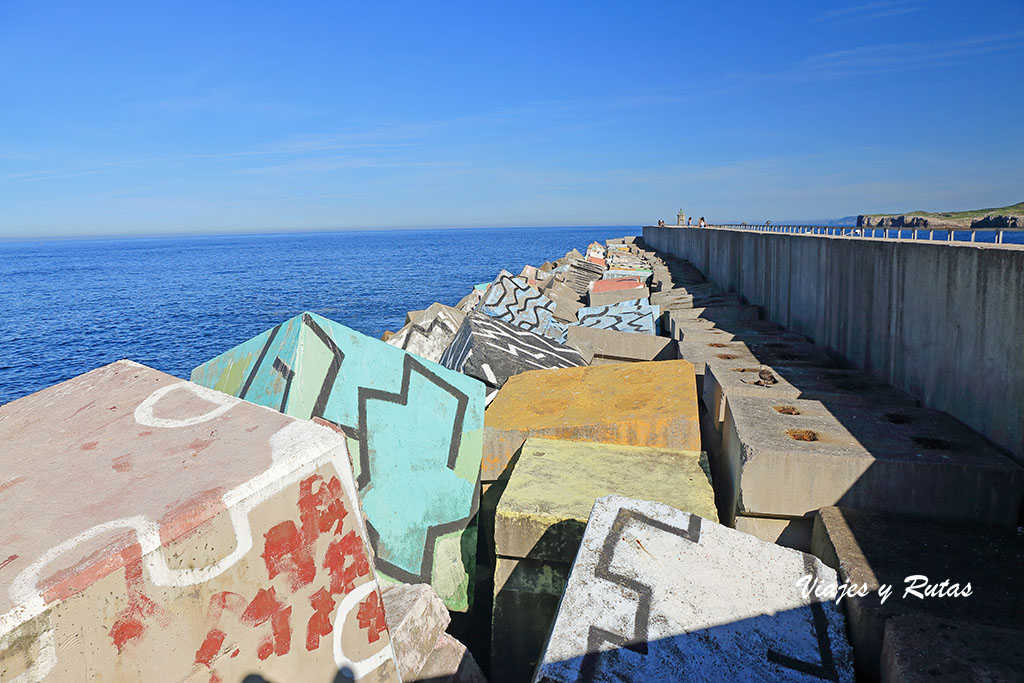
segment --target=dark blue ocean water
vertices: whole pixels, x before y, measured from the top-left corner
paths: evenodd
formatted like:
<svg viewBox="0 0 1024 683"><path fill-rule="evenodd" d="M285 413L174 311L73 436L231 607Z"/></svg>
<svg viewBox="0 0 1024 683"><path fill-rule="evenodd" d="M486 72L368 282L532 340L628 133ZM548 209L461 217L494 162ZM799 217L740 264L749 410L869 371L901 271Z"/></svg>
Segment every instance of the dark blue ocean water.
<svg viewBox="0 0 1024 683"><path fill-rule="evenodd" d="M613 227L417 230L0 243L0 405L120 358L128 358L186 379L193 367L306 309L375 337L402 326L407 310L423 309L434 301L453 305L478 282L490 281L502 267L518 274L524 264L553 260L574 247L583 251L590 241L641 233L638 226Z"/></svg>

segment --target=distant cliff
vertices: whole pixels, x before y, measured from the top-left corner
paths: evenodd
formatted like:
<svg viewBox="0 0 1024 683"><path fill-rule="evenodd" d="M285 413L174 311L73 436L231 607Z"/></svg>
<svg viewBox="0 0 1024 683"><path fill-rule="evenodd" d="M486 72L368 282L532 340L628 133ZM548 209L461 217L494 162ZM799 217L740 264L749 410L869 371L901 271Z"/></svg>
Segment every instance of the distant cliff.
<svg viewBox="0 0 1024 683"><path fill-rule="evenodd" d="M956 212L933 213L920 211L897 215L858 215L857 220L857 227L927 228L936 229L998 228L1024 229L1024 202L1004 207Z"/></svg>

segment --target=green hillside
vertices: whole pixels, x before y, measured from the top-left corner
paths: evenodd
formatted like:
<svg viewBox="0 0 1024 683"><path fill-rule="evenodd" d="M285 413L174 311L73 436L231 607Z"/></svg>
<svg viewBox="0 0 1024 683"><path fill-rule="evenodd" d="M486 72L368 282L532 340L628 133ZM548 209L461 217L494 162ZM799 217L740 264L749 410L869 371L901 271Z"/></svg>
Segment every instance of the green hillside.
<svg viewBox="0 0 1024 683"><path fill-rule="evenodd" d="M960 219L968 219L981 218L988 215L1024 215L1024 202L1021 202L1008 206L997 208L991 208L954 212L934 212L918 211L906 212L902 214L872 214L872 216L888 216L892 215L919 216L929 218Z"/></svg>

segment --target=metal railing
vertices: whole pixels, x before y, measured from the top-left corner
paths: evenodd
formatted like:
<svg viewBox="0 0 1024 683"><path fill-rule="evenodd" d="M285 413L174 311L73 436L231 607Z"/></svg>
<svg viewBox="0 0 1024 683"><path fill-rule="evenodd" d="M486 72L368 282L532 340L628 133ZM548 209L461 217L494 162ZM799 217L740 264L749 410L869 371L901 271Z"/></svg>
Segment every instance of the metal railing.
<svg viewBox="0 0 1024 683"><path fill-rule="evenodd" d="M971 227L947 229L939 228L912 228L784 225L767 224L759 225L742 223L738 224L709 224L707 228L719 228L738 229L761 232L795 234L822 235L853 238L932 241L961 242L977 242L977 233L994 233L994 240L979 240L984 243L1005 244L1004 235L1008 233L1013 236L1010 243L1017 244L1024 244L1024 229L1016 228L1003 228ZM674 227L692 229L703 229L696 226L686 226L671 225L663 227ZM969 239L957 237L957 233L969 233ZM935 238L936 232L940 235L939 240Z"/></svg>

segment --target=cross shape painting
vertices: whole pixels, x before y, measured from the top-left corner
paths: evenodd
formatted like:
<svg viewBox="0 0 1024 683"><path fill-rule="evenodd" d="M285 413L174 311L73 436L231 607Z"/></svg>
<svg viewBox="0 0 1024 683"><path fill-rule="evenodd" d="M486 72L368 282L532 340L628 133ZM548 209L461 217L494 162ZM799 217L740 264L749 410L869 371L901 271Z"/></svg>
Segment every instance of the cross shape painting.
<svg viewBox="0 0 1024 683"><path fill-rule="evenodd" d="M354 472L380 575L394 581L431 584L450 610L468 610L475 562L476 532L485 386L476 380L359 333L308 311L292 318L192 370L191 381L300 418L320 418L338 427L348 437Z"/></svg>

